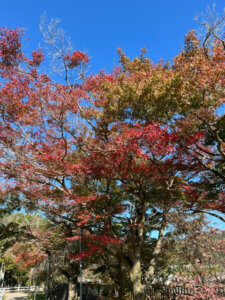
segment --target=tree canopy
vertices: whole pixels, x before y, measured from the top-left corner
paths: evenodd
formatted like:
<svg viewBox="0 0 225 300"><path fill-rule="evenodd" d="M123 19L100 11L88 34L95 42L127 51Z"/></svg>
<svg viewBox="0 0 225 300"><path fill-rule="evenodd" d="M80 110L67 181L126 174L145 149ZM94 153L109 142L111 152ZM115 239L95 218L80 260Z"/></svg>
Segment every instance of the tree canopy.
<svg viewBox="0 0 225 300"><path fill-rule="evenodd" d="M155 65L147 56L143 48L139 57L132 60L119 48L119 65L109 74L102 71L94 75L86 75L84 71L89 59L87 55L80 51L68 52L66 48L57 44L57 40L46 34L46 39L55 49L64 69L64 81L56 81L54 77L41 71L40 65L45 59L44 53L39 49L32 52L31 56L26 56L22 49L23 30L2 28L0 34L0 170L4 184L0 192L6 208L13 196L25 206L42 212L58 228L67 242L76 243L82 240L83 250L70 253L70 258L75 260L105 254L108 260L120 265L130 286L135 299L144 299L148 287L163 271L162 253L172 245L173 241L167 238L169 232L174 235L174 241L184 233L175 230L181 222L195 222L202 213L215 215L224 221L225 137L224 98L225 75L224 62L224 42L216 36L209 48L202 44L193 30L186 35L184 49L176 56L171 64L161 61Z"/></svg>

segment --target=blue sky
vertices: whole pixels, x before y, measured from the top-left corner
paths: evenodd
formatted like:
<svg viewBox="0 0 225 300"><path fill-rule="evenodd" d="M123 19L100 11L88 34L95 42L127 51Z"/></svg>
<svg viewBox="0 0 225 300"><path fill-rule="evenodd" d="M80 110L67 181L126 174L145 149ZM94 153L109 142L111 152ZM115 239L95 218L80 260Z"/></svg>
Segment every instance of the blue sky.
<svg viewBox="0 0 225 300"><path fill-rule="evenodd" d="M214 1L210 0L125 0L59 0L34 1L30 0L1 0L0 18L1 22L0 27L21 27L26 28L26 35L30 38L27 52L37 47L41 40L41 34L39 30L39 26L40 16L46 11L48 18L60 18L62 21L62 26L70 37L76 49L81 50L86 50L91 58L90 71L95 72L101 69L109 71L118 63L116 49L120 47L131 57L137 56L144 45L148 50L148 55L155 63L161 58L168 60L175 56L183 46L184 36L190 29L199 27L194 20L194 17L202 12L206 10L207 5L211 6L216 1L216 11L221 12L223 7L223 0Z"/></svg>

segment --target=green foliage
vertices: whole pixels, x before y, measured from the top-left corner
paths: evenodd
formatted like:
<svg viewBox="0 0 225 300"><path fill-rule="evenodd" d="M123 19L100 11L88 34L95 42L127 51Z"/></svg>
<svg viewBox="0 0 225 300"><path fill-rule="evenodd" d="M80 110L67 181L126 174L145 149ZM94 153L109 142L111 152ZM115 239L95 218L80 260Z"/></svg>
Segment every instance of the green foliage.
<svg viewBox="0 0 225 300"><path fill-rule="evenodd" d="M5 214L9 214L18 210L21 208L21 200L18 194L13 194L13 193L11 194L1 194L0 199L0 220Z"/></svg>
<svg viewBox="0 0 225 300"><path fill-rule="evenodd" d="M29 273L25 270L21 270L17 263L15 263L15 262L12 255L10 253L6 253L1 259L1 263L5 264L4 265L5 271L4 285L7 286L26 285L28 285L27 284L29 280Z"/></svg>

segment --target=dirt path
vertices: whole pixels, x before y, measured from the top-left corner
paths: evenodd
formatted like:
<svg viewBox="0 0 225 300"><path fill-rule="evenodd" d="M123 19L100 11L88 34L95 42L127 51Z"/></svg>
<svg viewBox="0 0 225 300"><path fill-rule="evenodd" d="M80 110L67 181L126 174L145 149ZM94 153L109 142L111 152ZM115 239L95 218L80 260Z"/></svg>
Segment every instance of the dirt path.
<svg viewBox="0 0 225 300"><path fill-rule="evenodd" d="M5 298L3 299L8 300L27 300L29 299L27 293L25 292L8 292L5 294Z"/></svg>

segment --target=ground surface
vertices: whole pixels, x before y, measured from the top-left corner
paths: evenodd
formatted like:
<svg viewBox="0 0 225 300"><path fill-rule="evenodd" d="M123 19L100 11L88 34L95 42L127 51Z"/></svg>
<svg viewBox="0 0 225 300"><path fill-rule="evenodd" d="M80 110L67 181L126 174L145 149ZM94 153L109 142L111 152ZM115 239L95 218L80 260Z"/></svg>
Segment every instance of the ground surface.
<svg viewBox="0 0 225 300"><path fill-rule="evenodd" d="M6 295L5 296L4 300L28 300L29 298L27 293L25 292L8 292L4 294Z"/></svg>

